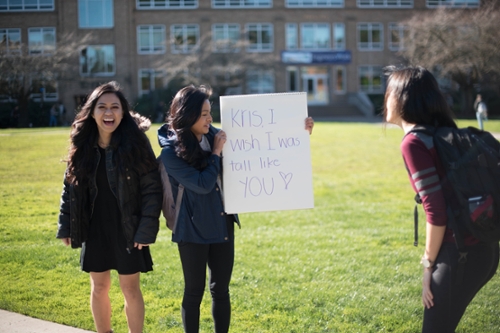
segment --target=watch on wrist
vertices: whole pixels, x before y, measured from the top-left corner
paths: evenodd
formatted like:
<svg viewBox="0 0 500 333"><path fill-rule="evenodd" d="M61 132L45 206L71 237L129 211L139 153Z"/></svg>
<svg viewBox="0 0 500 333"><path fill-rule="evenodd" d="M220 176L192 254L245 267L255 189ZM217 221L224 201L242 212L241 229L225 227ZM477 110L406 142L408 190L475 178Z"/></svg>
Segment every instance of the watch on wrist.
<svg viewBox="0 0 500 333"><path fill-rule="evenodd" d="M434 264L435 263L427 258L423 257L422 256L421 263L422 264L424 268L432 268Z"/></svg>

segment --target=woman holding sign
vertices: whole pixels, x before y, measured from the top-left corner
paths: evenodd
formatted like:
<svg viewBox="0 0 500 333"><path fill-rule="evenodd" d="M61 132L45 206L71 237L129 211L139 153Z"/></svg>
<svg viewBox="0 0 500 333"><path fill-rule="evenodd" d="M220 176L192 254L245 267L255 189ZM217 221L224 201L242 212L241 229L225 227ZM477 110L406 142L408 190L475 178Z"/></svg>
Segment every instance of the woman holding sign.
<svg viewBox="0 0 500 333"><path fill-rule="evenodd" d="M158 137L162 150L160 158L169 176L173 197L176 198L180 187L184 186L176 223L173 228L172 241L177 243L183 270L185 286L182 304L182 318L185 333L198 332L199 326L200 306L205 289L207 264L209 269L209 283L212 300L212 313L216 333L229 332L231 309L230 302L229 287L234 261L234 222L239 224L238 215L225 214L222 184L222 172L221 153L226 140L226 133L212 126L211 106L209 101L211 89L204 86L197 87L190 85L180 90L173 99L167 121L158 131ZM312 118L307 118L306 127L311 133L313 125Z"/></svg>

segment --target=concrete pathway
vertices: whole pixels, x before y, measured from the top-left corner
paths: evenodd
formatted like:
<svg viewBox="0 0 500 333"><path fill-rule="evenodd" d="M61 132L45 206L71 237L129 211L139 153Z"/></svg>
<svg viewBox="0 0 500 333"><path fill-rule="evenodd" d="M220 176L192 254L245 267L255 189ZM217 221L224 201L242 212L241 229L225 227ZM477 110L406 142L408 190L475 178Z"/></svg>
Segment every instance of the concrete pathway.
<svg viewBox="0 0 500 333"><path fill-rule="evenodd" d="M10 312L0 309L0 333L92 333L92 331L88 331L81 329L63 325L29 317L24 315Z"/></svg>

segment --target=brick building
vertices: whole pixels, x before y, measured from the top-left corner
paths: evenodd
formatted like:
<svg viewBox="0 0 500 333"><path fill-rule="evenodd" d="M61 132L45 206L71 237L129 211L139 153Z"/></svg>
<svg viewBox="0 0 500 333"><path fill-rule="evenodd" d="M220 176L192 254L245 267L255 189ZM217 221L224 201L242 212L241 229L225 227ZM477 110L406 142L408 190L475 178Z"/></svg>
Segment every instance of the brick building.
<svg viewBox="0 0 500 333"><path fill-rule="evenodd" d="M244 70L240 84L226 93L261 93L299 91L307 91L310 115L319 117L341 115L372 115L374 109L366 95L384 93L382 69L386 65L399 63L397 52L405 44L405 27L397 23L418 12L430 11L440 6L476 8L481 0L52 0L0 0L0 32L3 47L15 54L18 43L27 44L30 55L48 54L57 47L60 36L72 32L77 39L91 33L93 40L92 45L81 45L71 70L59 82L45 82L33 98L43 97L45 101L61 101L72 111L91 89L100 83L115 79L122 85L130 101L168 84L170 76L168 66L161 66L162 61L170 64L181 63L186 56L196 54L200 41L210 40L212 53L228 53L228 46L244 40L245 46L229 52L267 56L269 60L264 67L249 67Z"/></svg>

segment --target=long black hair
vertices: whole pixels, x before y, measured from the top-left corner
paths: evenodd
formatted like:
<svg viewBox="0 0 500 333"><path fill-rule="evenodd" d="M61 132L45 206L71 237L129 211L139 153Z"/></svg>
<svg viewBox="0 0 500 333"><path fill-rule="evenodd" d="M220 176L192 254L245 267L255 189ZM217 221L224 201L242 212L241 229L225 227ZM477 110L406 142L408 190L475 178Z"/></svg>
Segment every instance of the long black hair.
<svg viewBox="0 0 500 333"><path fill-rule="evenodd" d="M385 119L387 112L387 102L391 94L394 99L395 105L395 110L405 122L412 124L429 125L437 127L457 127L450 108L444 97L434 76L425 68L418 66L410 66L398 68L394 66L389 66L384 69L388 77L384 101L384 110L383 114Z"/></svg>
<svg viewBox="0 0 500 333"><path fill-rule="evenodd" d="M94 171L97 157L95 151L99 134L97 124L92 116L98 100L103 94L113 94L118 97L123 111L123 117L119 125L112 134L110 148L114 150L113 159L121 173L127 168L133 170L139 174L143 174L158 166L149 140L144 132L151 124L149 119L141 116L130 110L129 105L117 82L112 81L101 85L92 92L84 105L75 117L70 135L70 146L67 161L68 165L66 178L71 183L75 183L88 180L89 175Z"/></svg>
<svg viewBox="0 0 500 333"><path fill-rule="evenodd" d="M168 120L171 129L175 131L178 139L176 149L177 156L181 157L192 166L198 169L203 169L207 164L206 158L210 153L202 150L195 134L191 131L191 127L197 122L201 115L204 102L210 98L212 92L210 87L204 86L195 87L194 85L189 85L178 91L171 103Z"/></svg>

